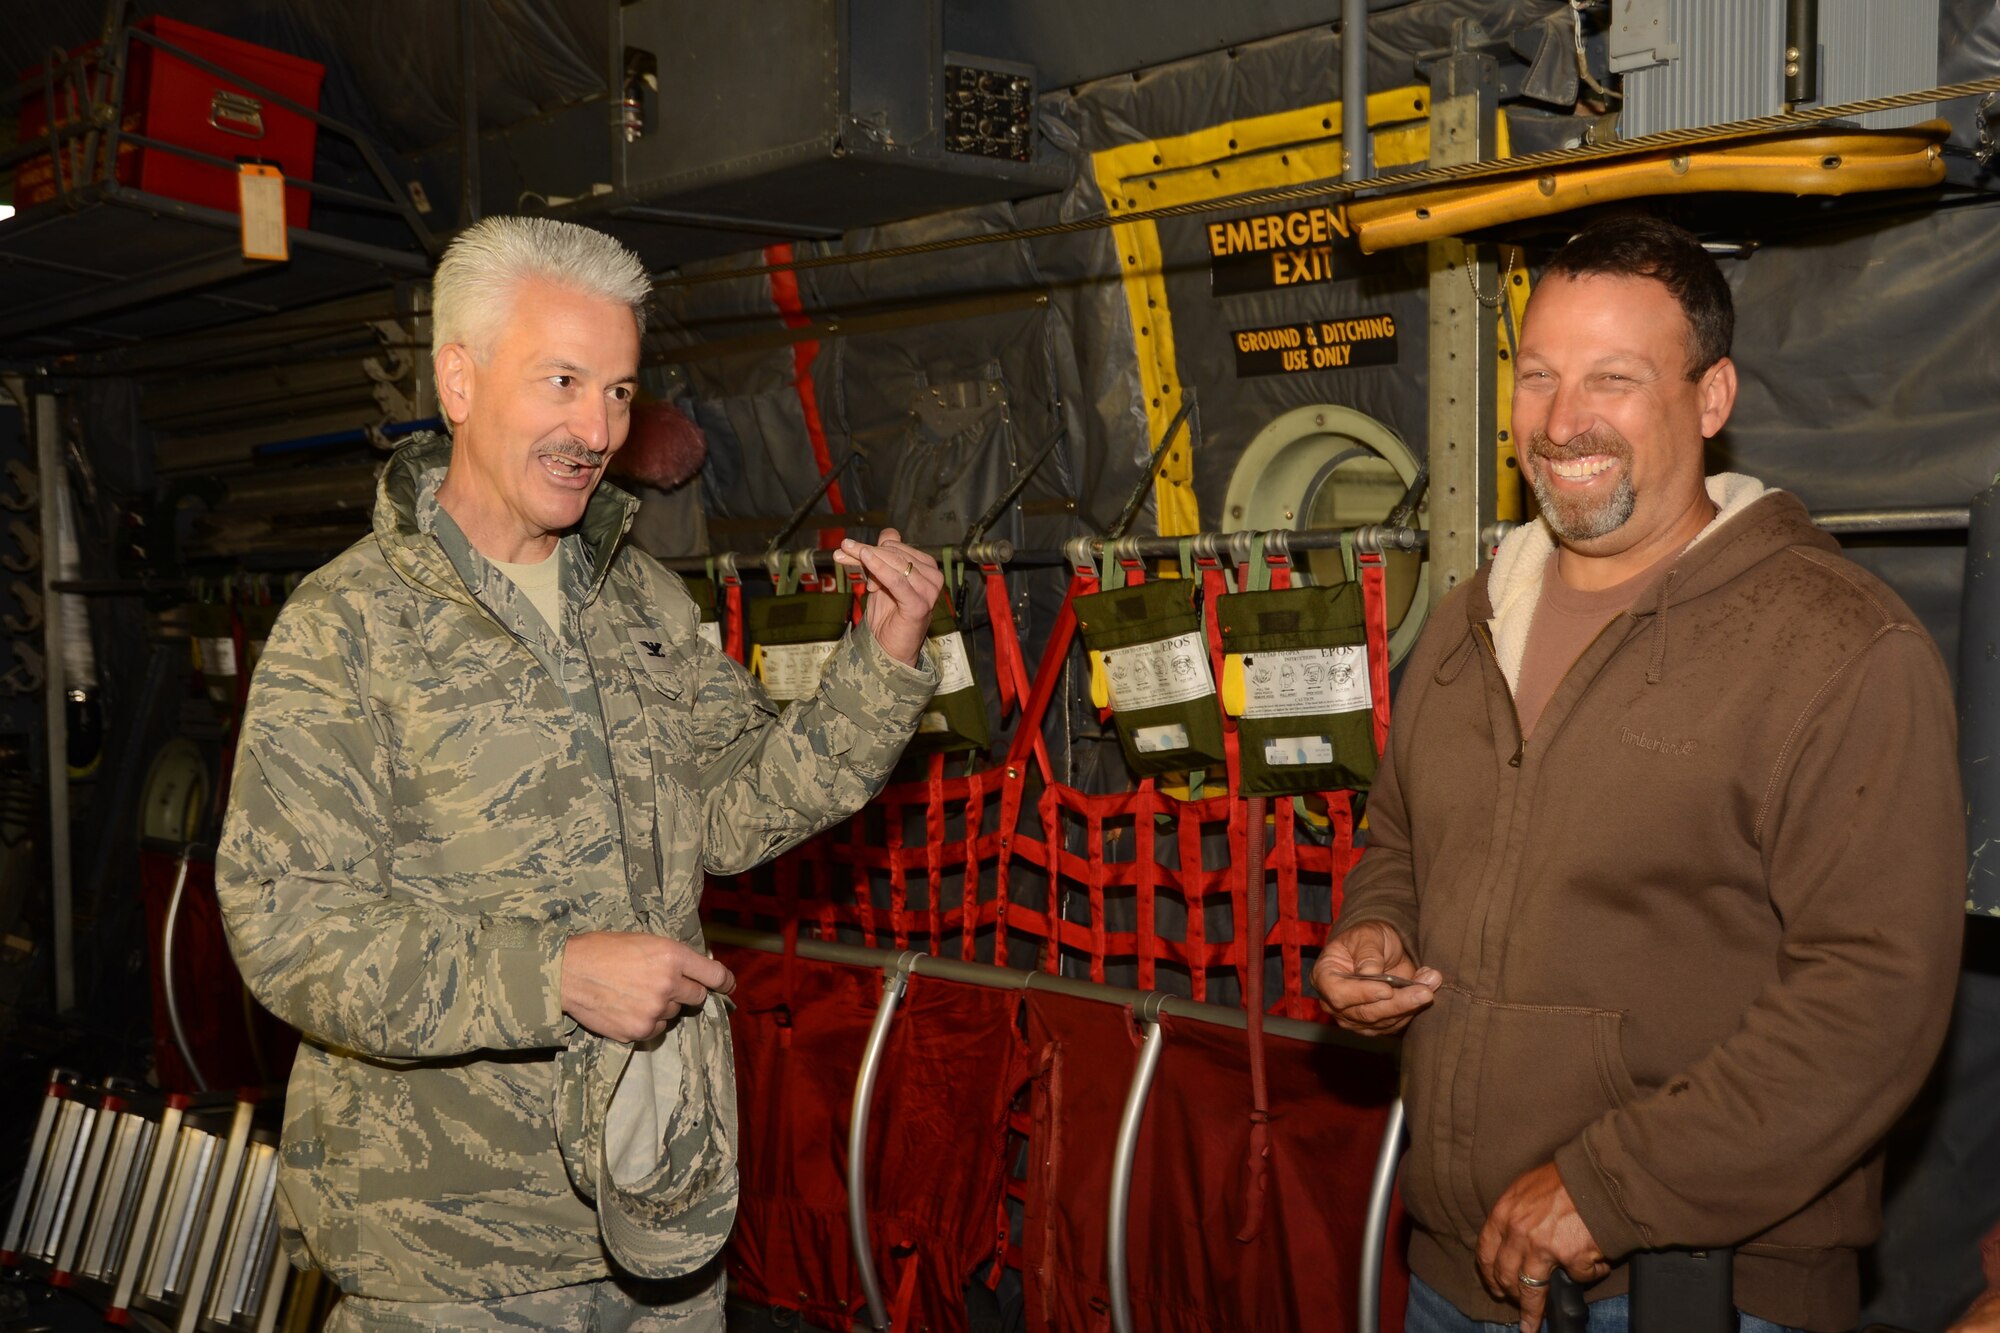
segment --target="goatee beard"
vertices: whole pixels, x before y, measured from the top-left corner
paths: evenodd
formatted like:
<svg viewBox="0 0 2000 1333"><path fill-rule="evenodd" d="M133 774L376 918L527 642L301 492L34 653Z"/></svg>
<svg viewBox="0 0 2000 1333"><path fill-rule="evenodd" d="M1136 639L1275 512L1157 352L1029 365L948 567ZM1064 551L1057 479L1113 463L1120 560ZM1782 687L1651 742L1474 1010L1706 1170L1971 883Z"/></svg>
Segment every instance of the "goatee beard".
<svg viewBox="0 0 2000 1333"><path fill-rule="evenodd" d="M1632 454L1629 444L1614 432L1602 427L1559 446L1545 432L1537 431L1530 440L1528 476L1545 521L1558 539L1569 544L1603 538L1624 525L1632 516L1637 501L1629 473ZM1612 493L1600 500L1563 493L1549 482L1546 471L1550 462L1595 455L1608 456L1618 461L1619 479Z"/></svg>

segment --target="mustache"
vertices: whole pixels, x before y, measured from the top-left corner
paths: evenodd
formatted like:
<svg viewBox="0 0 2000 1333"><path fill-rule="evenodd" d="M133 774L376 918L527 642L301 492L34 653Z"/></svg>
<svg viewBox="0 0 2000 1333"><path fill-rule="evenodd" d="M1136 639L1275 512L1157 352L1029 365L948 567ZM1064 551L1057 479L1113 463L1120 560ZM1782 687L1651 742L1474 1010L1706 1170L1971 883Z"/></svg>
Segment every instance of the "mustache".
<svg viewBox="0 0 2000 1333"><path fill-rule="evenodd" d="M1594 455L1605 455L1629 462L1632 456L1631 445L1618 432L1602 424L1559 444L1543 430L1537 430L1529 438L1529 451L1533 457L1551 461L1566 461Z"/></svg>
<svg viewBox="0 0 2000 1333"><path fill-rule="evenodd" d="M591 450L581 442L572 437L567 439L554 441L540 448L537 454L564 458L581 466L592 467L601 466L605 461L603 456Z"/></svg>

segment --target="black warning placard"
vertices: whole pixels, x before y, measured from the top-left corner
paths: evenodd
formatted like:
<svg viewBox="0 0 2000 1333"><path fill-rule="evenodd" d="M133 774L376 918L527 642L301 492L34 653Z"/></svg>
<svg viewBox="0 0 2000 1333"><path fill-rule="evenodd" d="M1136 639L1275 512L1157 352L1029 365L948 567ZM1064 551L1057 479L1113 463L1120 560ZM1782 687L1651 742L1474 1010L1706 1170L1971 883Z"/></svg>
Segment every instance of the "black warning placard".
<svg viewBox="0 0 2000 1333"><path fill-rule="evenodd" d="M1384 313L1234 331L1231 335L1236 356L1236 374L1240 378L1277 374L1311 373L1360 366L1392 365L1398 361L1398 339L1394 315Z"/></svg>
<svg viewBox="0 0 2000 1333"><path fill-rule="evenodd" d="M1320 206L1213 222L1206 226L1212 296L1279 290L1328 282L1339 276L1348 276L1359 250L1350 240L1349 226L1343 209Z"/></svg>

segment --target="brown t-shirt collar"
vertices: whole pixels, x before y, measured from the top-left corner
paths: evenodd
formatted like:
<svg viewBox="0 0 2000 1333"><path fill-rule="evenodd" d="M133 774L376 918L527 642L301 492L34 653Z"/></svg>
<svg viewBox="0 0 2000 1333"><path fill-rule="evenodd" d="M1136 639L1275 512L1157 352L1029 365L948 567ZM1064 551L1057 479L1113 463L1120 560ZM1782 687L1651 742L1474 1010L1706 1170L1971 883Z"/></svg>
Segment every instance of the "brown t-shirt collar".
<svg viewBox="0 0 2000 1333"><path fill-rule="evenodd" d="M1574 589L1560 576L1560 546L1550 553L1543 571L1540 595L1528 637L1515 698L1524 739L1531 734L1537 721L1570 668L1612 619L1630 610L1641 594L1663 576L1685 548L1678 549L1628 579L1604 589L1588 591Z"/></svg>

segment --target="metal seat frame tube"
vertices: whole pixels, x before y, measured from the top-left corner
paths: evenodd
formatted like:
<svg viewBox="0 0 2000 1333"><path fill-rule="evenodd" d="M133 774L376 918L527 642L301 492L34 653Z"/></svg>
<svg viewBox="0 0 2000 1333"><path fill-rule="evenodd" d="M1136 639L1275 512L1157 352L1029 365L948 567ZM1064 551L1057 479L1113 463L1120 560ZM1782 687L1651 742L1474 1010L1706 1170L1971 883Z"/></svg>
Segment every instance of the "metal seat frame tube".
<svg viewBox="0 0 2000 1333"><path fill-rule="evenodd" d="M184 846L178 860L175 882L169 898L160 944L161 976L170 1028L178 1051L197 1091L207 1091L209 1086L194 1054L183 1025L178 1004L173 963L178 920L190 870L190 863L196 848L191 842Z"/></svg>
<svg viewBox="0 0 2000 1333"><path fill-rule="evenodd" d="M134 1299L159 1216L161 1202L178 1146L187 1099L170 1096L161 1116L150 1161L146 1163L144 1183L134 1214L107 1313L127 1311Z"/></svg>
<svg viewBox="0 0 2000 1333"><path fill-rule="evenodd" d="M1384 1128L1364 1222L1358 1304L1358 1333L1381 1333L1381 1280L1387 1242L1388 1220L1405 1128L1405 1106L1399 1097L1392 1105Z"/></svg>
<svg viewBox="0 0 2000 1333"><path fill-rule="evenodd" d="M919 955L913 951L904 953L885 969L882 997L872 1025L857 1078L851 1115L848 1148L849 1231L871 1327L879 1333L891 1327L874 1261L867 1216L866 1151L872 1096L899 1004L907 989L911 971Z"/></svg>
<svg viewBox="0 0 2000 1333"><path fill-rule="evenodd" d="M1164 1046L1165 1034L1160 1018L1164 996L1151 992L1136 1006L1136 1016L1147 1028L1126 1098L1115 1145L1106 1224L1106 1273L1113 1333L1133 1333L1128 1261L1130 1194L1137 1146L1152 1085Z"/></svg>
<svg viewBox="0 0 2000 1333"><path fill-rule="evenodd" d="M48 1089L44 1096L28 1151L27 1160L0 1245L0 1252L8 1256L6 1263L25 1246L31 1204L38 1190L43 1187L48 1146L61 1104L75 1095L74 1077L60 1069L50 1075Z"/></svg>

